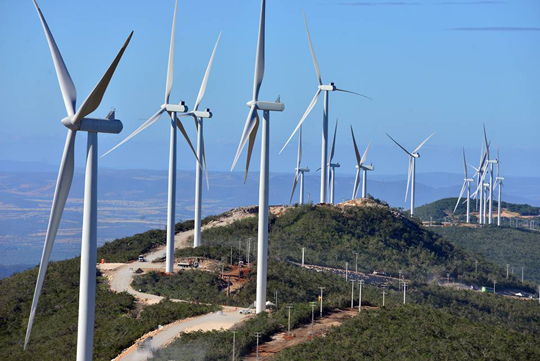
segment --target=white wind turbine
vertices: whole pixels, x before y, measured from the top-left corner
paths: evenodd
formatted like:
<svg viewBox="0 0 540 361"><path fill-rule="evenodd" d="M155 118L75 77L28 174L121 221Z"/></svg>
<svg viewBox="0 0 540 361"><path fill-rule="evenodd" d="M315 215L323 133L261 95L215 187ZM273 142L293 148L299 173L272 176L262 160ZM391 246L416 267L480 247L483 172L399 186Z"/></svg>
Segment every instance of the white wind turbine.
<svg viewBox="0 0 540 361"><path fill-rule="evenodd" d="M195 193L194 236L194 247L198 247L202 245L201 234L201 218L202 196L202 169L200 165L200 161L202 158L206 174L207 188L209 188L209 181L206 163L203 132L203 119L212 117L212 114L208 108L204 111L199 111L198 109L205 93L208 80L217 48L222 34L220 32L212 53L202 82L193 110L179 116L193 116L197 130L197 159L195 167L196 175Z"/></svg>
<svg viewBox="0 0 540 361"><path fill-rule="evenodd" d="M478 168L471 166L476 172L473 178L476 177L477 179L477 188L472 197L476 199L477 205L479 201L479 207L478 224L485 224L485 207L483 186L485 177L487 173L488 165L488 152L484 150L484 142L482 142L480 157L480 160ZM486 143L487 147L489 147L489 143Z"/></svg>
<svg viewBox="0 0 540 361"><path fill-rule="evenodd" d="M453 213L455 213L459 204L460 201L464 193L465 189L467 189L467 197L466 202L467 206L466 213L466 223L470 223L470 183L474 181L474 179L468 178L467 168L466 157L464 147L463 149L464 172L464 181L455 207Z"/></svg>
<svg viewBox="0 0 540 361"><path fill-rule="evenodd" d="M334 204L334 200L335 180L335 168L339 168L340 166L339 162L337 163L332 163L335 152L335 146L337 131L338 124L338 120L336 120L336 122L333 139L330 155L330 157L327 167L328 165L329 177L329 183L330 197L329 202L330 204Z"/></svg>
<svg viewBox="0 0 540 361"><path fill-rule="evenodd" d="M292 199L294 195L295 190L298 183L300 180L300 188L299 203L300 205L304 204L304 172L310 172L309 167L301 168L302 148L302 130L300 127L299 134L298 151L297 158L297 162L295 170L295 176L289 204L292 203Z"/></svg>
<svg viewBox="0 0 540 361"><path fill-rule="evenodd" d="M97 185L98 167L97 160L98 133L107 133L118 134L122 129L122 123L116 119L114 111L109 112L105 119L85 118L98 108L105 92L117 66L132 36L132 32L107 70L96 86L76 111L76 89L50 30L36 1L33 1L40 18L51 53L66 109L68 115L60 122L68 128L65 146L61 162L54 194L37 281L32 303L24 345L24 350L27 347L40 295L53 246L72 182L74 172L75 140L77 131L86 131L88 135L85 177L81 256L79 310L77 348L77 360L91 361L92 355L94 324L97 245Z"/></svg>
<svg viewBox="0 0 540 361"><path fill-rule="evenodd" d="M504 186L503 182L505 179L504 177L500 176L500 161L499 148L497 151L497 172L495 188L499 187L498 188L498 197L497 201L498 205L497 218L497 226L500 226L501 220L501 197L502 187Z"/></svg>
<svg viewBox="0 0 540 361"><path fill-rule="evenodd" d="M358 95L371 100L371 98L361 94L337 88L332 81L329 85L323 85L322 81L321 74L312 43L305 14L303 14L310 49L317 76L318 84L318 88L313 98L304 114L300 120L297 126L279 153L283 152L283 151L292 139L294 135L299 129L316 104L320 94L324 91L323 119L322 130L322 143L321 166L320 200L320 203L325 203L327 199L327 160L328 118L329 92L336 91Z"/></svg>
<svg viewBox="0 0 540 361"><path fill-rule="evenodd" d="M178 127L195 155L195 151L184 127L178 117L178 113L182 114L187 112L188 109L183 101L178 104L170 104L169 100L173 82L175 25L176 21L177 5L178 1L176 1L175 6L169 52L168 66L166 82L165 97L165 102L156 113L131 134L114 147L101 156L105 156L141 132L157 121L164 112L168 112L171 119L170 128L169 168L168 181L167 233L166 244L166 272L170 273L174 271L174 249L175 215L176 185L177 132L176 127Z"/></svg>
<svg viewBox="0 0 540 361"><path fill-rule="evenodd" d="M423 146L435 133L432 134L427 138L418 146L411 152L408 151L395 140L387 133L387 136L403 150L409 157L409 164L408 173L406 194L405 199L405 203L407 200L409 189L409 185L411 185L411 206L410 213L412 217L414 214L415 186L415 177L416 159L420 157L420 155L418 152Z"/></svg>
<svg viewBox="0 0 540 361"><path fill-rule="evenodd" d="M489 147L490 143L488 143L485 125L485 123L483 129L484 131L484 140L486 145L487 159L488 165L487 163L486 173L488 170L490 175L488 192L489 200L489 204L488 223L492 225L493 219L493 194L494 184L493 164L497 163L496 159L494 160L490 159L489 152Z"/></svg>
<svg viewBox="0 0 540 361"><path fill-rule="evenodd" d="M233 170L245 145L249 141L246 164L244 182L246 178L259 124L258 110L263 110L261 152L259 196L258 237L257 270L256 311L258 313L265 311L266 305L267 262L268 244L268 208L269 176L269 131L270 111L284 111L285 105L279 101L279 96L276 102L267 102L258 100L259 93L262 83L264 73L265 55L265 7L266 1L262 0L256 57L255 64L253 93L252 100L246 103L250 109L231 170Z"/></svg>
<svg viewBox="0 0 540 361"><path fill-rule="evenodd" d="M360 172L363 171L362 178L362 198L367 198L367 171L374 171L374 167L372 164L368 165L363 164L366 162L368 152L372 143L369 143L361 158L356 142L352 125L351 126L351 131L353 142L356 158L357 163L356 168L357 169L353 189L352 199L356 199L359 185L360 177Z"/></svg>

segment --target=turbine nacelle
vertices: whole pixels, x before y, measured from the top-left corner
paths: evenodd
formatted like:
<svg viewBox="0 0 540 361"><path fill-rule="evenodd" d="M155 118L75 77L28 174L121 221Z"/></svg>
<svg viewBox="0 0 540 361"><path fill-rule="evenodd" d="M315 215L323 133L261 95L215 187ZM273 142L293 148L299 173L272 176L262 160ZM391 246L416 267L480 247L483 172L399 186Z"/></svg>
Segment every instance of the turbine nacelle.
<svg viewBox="0 0 540 361"><path fill-rule="evenodd" d="M330 163L327 165L333 168L339 168L340 166L340 164L338 163Z"/></svg>
<svg viewBox="0 0 540 361"><path fill-rule="evenodd" d="M279 97L277 102L273 102L261 101L252 100L246 103L246 105L250 108L254 106L258 109L265 111L277 111L282 112L285 108L285 104L280 102L279 101Z"/></svg>
<svg viewBox="0 0 540 361"><path fill-rule="evenodd" d="M72 123L74 116L69 116L65 118L61 121L63 125L72 130L101 133L115 134L119 134L123 129L123 125L121 121L117 119L114 119L115 115L114 111L111 111L106 118L83 118L77 126Z"/></svg>
<svg viewBox="0 0 540 361"><path fill-rule="evenodd" d="M188 107L186 106L184 101L182 101L178 104L163 104L162 107L164 109L168 112L182 113L186 113L188 111Z"/></svg>
<svg viewBox="0 0 540 361"><path fill-rule="evenodd" d="M320 85L318 86L319 90L324 91L335 91L336 89L335 85L333 82L328 85Z"/></svg>
<svg viewBox="0 0 540 361"><path fill-rule="evenodd" d="M362 165L358 165L354 166L358 169L360 169L370 171L374 171L374 166L372 164L368 165L366 165L360 164Z"/></svg>
<svg viewBox="0 0 540 361"><path fill-rule="evenodd" d="M411 154L413 158L420 158L420 154L418 153L413 153Z"/></svg>
<svg viewBox="0 0 540 361"><path fill-rule="evenodd" d="M204 110L206 111L191 111L192 115L198 118L212 118L213 114L211 112L209 108L208 108Z"/></svg>
<svg viewBox="0 0 540 361"><path fill-rule="evenodd" d="M305 167L307 168L295 168L296 171L301 172L310 172L310 171L309 167Z"/></svg>

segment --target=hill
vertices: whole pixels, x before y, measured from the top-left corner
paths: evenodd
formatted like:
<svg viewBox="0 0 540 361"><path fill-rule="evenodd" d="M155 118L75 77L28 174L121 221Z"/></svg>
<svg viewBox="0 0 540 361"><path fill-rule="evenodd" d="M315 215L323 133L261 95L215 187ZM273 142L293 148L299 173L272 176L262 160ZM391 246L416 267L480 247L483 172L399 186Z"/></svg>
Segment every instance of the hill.
<svg viewBox="0 0 540 361"><path fill-rule="evenodd" d="M507 263L514 271L514 275L517 279L521 277L521 267L524 267L524 279L540 284L540 265L537 263L540 258L540 232L506 227L490 227L480 228L458 227L454 226L452 227L436 227L430 228L435 232L454 244L471 252L484 256L486 260L493 262L506 269Z"/></svg>
<svg viewBox="0 0 540 361"><path fill-rule="evenodd" d="M425 228L416 220L371 199L366 205L337 207L328 205L307 205L290 208L278 217L271 215L269 229L269 256L278 260L301 262L301 248L305 246L305 263L323 265L345 269L347 261L351 270L356 266L356 253L358 253L358 270L370 273L375 270L384 271L396 277L401 269L405 277L424 282L449 274L453 279L469 284L486 285L492 279L503 280L504 273L502 268L486 261L480 256L475 256ZM202 232L203 244L210 245L228 245L236 250L240 248L245 252L248 241L257 240L257 217L252 217L234 223L226 227L212 228ZM253 243L251 249L256 255L256 247ZM475 272L475 261L478 261L478 272Z"/></svg>
<svg viewBox="0 0 540 361"><path fill-rule="evenodd" d="M425 221L433 220L439 222L449 218L455 221L464 222L466 214L466 204L463 204L463 198L455 213L453 213L458 197L453 198L444 198L422 206L415 208L415 216ZM540 217L540 207L535 207L528 204L520 204L508 203L503 201L501 204L501 208L503 212L503 219L508 216L515 217L535 216ZM475 200L471 200L471 213L478 213ZM497 210L498 202L494 199L493 204L494 213ZM471 214L471 222L476 224L476 215Z"/></svg>

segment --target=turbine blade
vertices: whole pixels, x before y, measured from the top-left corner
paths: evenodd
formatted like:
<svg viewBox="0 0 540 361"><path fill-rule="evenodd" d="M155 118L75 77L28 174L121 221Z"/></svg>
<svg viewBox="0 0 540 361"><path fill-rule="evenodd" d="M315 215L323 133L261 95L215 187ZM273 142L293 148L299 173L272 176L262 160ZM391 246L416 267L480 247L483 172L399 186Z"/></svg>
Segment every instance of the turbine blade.
<svg viewBox="0 0 540 361"><path fill-rule="evenodd" d="M248 115L240 142L231 168L231 172L233 170L248 139L257 122L256 119L257 116L256 111L256 105L252 105L248 114Z"/></svg>
<svg viewBox="0 0 540 361"><path fill-rule="evenodd" d="M467 178L467 166L466 159L465 150L463 146L463 154L464 166L464 170L465 178Z"/></svg>
<svg viewBox="0 0 540 361"><path fill-rule="evenodd" d="M354 147L357 163L358 166L362 165L361 164L361 159L355 138L353 129L352 125L350 125L352 137Z"/></svg>
<svg viewBox="0 0 540 361"><path fill-rule="evenodd" d="M467 180L465 180L462 186L459 197L458 196L458 201L457 201L454 209L453 212L454 214L456 211L458 206L461 199L466 188Z"/></svg>
<svg viewBox="0 0 540 361"><path fill-rule="evenodd" d="M185 129L185 128L179 118L177 116L176 120L176 124L182 134L187 142L193 153L198 163L201 168L203 167L200 160L197 155L195 148L194 148L190 139ZM171 119L173 119L173 117L172 113L170 113Z"/></svg>
<svg viewBox="0 0 540 361"><path fill-rule="evenodd" d="M169 104L169 100L172 87L173 83L174 57L174 53L175 31L177 14L177 10L178 0L176 0L175 4L175 8L173 16L173 21L171 35L169 51L168 65L167 72L166 82L165 97L164 104Z"/></svg>
<svg viewBox="0 0 540 361"><path fill-rule="evenodd" d="M99 82L86 99L76 113L72 122L74 125L78 125L83 118L87 115L93 112L100 104L110 81L122 56L130 41L134 32L132 31L125 42L117 55Z"/></svg>
<svg viewBox="0 0 540 361"><path fill-rule="evenodd" d="M75 108L77 95L75 87L55 41L46 21L36 1L34 0L34 3L42 24L47 40L53 60L65 107L67 112L70 116L75 114Z"/></svg>
<svg viewBox="0 0 540 361"><path fill-rule="evenodd" d="M251 158L257 134L260 121L257 111L255 111L255 123L254 127L249 136L248 152L247 155L245 172L244 183L246 183Z"/></svg>
<svg viewBox="0 0 540 361"><path fill-rule="evenodd" d="M353 188L353 192L352 199L356 199L357 197L357 193L359 185L360 168L358 168L356 172L355 180L354 183Z"/></svg>
<svg viewBox="0 0 540 361"><path fill-rule="evenodd" d="M65 146L59 171L54 195L47 229L43 251L41 259L39 271L31 308L24 345L24 349L26 349L32 328L35 315L40 295L52 250L62 216L63 211L67 200L72 182L74 170L74 150L76 131L68 130Z"/></svg>
<svg viewBox="0 0 540 361"><path fill-rule="evenodd" d="M408 175L407 182L407 186L406 191L405 202L406 202L408 197L409 187L411 179L412 164L413 158L411 157L410 156L409 161Z"/></svg>
<svg viewBox="0 0 540 361"><path fill-rule="evenodd" d="M489 160L489 150L490 142L488 142L487 137L485 122L483 125L484 138L486 150L487 156Z"/></svg>
<svg viewBox="0 0 540 361"><path fill-rule="evenodd" d="M414 156L410 153L402 146L387 133L385 134L395 143L405 152L410 156L412 157Z"/></svg>
<svg viewBox="0 0 540 361"><path fill-rule="evenodd" d="M335 152L335 144L337 132L338 123L338 119L337 118L336 122L333 139L330 156L329 161L329 163L331 163L333 159Z"/></svg>
<svg viewBox="0 0 540 361"><path fill-rule="evenodd" d="M297 169L300 168L301 161L302 155L302 130L300 127L299 134L298 152L297 157Z"/></svg>
<svg viewBox="0 0 540 361"><path fill-rule="evenodd" d="M294 195L298 180L298 176L299 174L298 169L295 174L292 190L289 203L290 204L292 203L292 199Z"/></svg>
<svg viewBox="0 0 540 361"><path fill-rule="evenodd" d="M500 175L500 158L499 147L497 147L497 177L501 176Z"/></svg>
<svg viewBox="0 0 540 361"><path fill-rule="evenodd" d="M365 163L366 159L367 159L367 155L371 145L371 143L369 143L361 159L361 164Z"/></svg>
<svg viewBox="0 0 540 361"><path fill-rule="evenodd" d="M412 153L415 153L419 151L423 146L436 132L433 133L420 144Z"/></svg>
<svg viewBox="0 0 540 361"><path fill-rule="evenodd" d="M201 146L202 148L202 155L204 167L206 180L207 186L207 190L209 190L209 180L207 164L206 159L205 153L204 138L202 138Z"/></svg>
<svg viewBox="0 0 540 361"><path fill-rule="evenodd" d="M342 89L336 88L335 91L338 91L348 93L354 94L365 98L370 100L374 100L373 99L365 95L358 93Z"/></svg>
<svg viewBox="0 0 540 361"><path fill-rule="evenodd" d="M162 108L157 112L131 134L118 144L102 155L101 158L102 158L107 155L120 146L128 141L135 136L154 123L158 120L161 115L165 110L165 108Z"/></svg>
<svg viewBox="0 0 540 361"><path fill-rule="evenodd" d="M265 61L265 8L266 0L262 0L261 4L261 8L258 39L256 58L254 77L253 100L258 100L258 96L263 79L264 75Z"/></svg>
<svg viewBox="0 0 540 361"><path fill-rule="evenodd" d="M204 77L196 100L195 105L193 111L197 111L201 101L205 93L206 88L209 76L213 63L215 55L216 50L220 41L220 40L222 33L220 33L217 40L210 58Z"/></svg>
<svg viewBox="0 0 540 361"><path fill-rule="evenodd" d="M312 42L308 26L306 17L304 12L302 12L306 29L308 39L311 53L316 72L319 85L322 85L321 73L320 70L315 53Z"/></svg>
<svg viewBox="0 0 540 361"><path fill-rule="evenodd" d="M285 149L296 133L300 128L305 120L312 110L316 104L319 96L322 90L318 89L315 95L309 105L304 114L297 125L297 126L285 144L280 151L279 153L280 155L283 151Z"/></svg>

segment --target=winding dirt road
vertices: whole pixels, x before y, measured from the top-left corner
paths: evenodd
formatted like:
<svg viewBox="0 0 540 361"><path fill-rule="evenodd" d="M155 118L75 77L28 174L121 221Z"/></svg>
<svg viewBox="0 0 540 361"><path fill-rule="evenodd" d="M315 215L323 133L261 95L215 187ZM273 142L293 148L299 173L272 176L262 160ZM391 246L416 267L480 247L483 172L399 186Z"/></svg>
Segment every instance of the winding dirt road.
<svg viewBox="0 0 540 361"><path fill-rule="evenodd" d="M180 333L199 330L208 331L213 330L228 329L243 320L250 315L239 314L240 308L230 307L224 307L222 313L211 313L191 318L179 320L146 334L112 361L145 361L151 354L151 350L162 348L174 340ZM145 255L146 262L116 263L106 263L99 265L99 269L108 277L110 288L116 292L127 292L135 297L138 301L147 305L159 303L163 297L138 291L131 287L131 283L137 269L141 269L145 271L164 269L164 263L153 263L154 260L165 257L165 246L162 246ZM219 227L228 225L235 221L252 216L252 212L242 209L232 210L228 216L212 222L204 226L202 230L214 227ZM192 230L175 234L175 249L190 247L187 240L194 234ZM184 300L173 300L173 302L189 302Z"/></svg>

